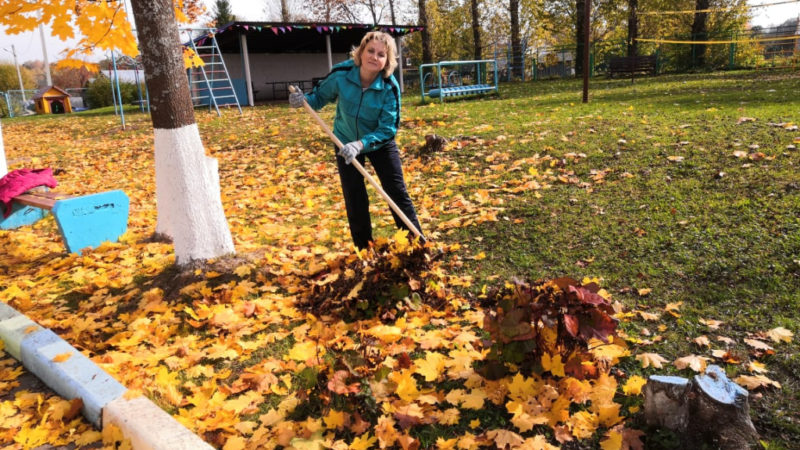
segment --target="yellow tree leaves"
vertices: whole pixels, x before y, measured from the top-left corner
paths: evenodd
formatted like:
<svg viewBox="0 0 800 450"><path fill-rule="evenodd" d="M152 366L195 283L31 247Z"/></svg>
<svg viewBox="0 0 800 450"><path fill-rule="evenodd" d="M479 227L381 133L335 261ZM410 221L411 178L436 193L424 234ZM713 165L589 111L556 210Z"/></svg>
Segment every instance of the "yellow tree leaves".
<svg viewBox="0 0 800 450"><path fill-rule="evenodd" d="M0 24L6 26L7 32L14 34L32 30L41 23L51 25L53 35L63 41L78 37L77 48L70 49L65 56L68 65L83 64L75 58L91 55L95 50L107 51L116 50L132 57L139 55L136 42L124 3L107 0L94 1L90 0L56 0L44 2L31 2L24 0L8 0L0 4ZM175 7L179 21L188 21L190 17L196 17L202 6L195 0L175 0Z"/></svg>

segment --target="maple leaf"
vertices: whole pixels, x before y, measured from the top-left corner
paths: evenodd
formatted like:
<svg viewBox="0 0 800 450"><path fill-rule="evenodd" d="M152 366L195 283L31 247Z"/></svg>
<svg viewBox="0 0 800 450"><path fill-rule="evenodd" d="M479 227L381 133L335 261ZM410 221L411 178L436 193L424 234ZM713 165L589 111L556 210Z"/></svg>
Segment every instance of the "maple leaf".
<svg viewBox="0 0 800 450"><path fill-rule="evenodd" d="M781 388L781 384L776 381L772 380L767 377L763 375L756 375L752 376L748 375L741 375L736 378L733 381L749 390L754 390L763 387L773 386L779 389Z"/></svg>
<svg viewBox="0 0 800 450"><path fill-rule="evenodd" d="M541 364L544 371L550 371L553 376L557 376L562 377L566 376L564 370L564 365L561 361L561 355L556 355L553 357L548 353L543 353L541 360Z"/></svg>
<svg viewBox="0 0 800 450"><path fill-rule="evenodd" d="M59 354L58 354L54 357L52 359L53 362L58 363L64 362L68 360L72 356L73 352L67 352Z"/></svg>
<svg viewBox="0 0 800 450"><path fill-rule="evenodd" d="M402 429L407 429L413 426L422 424L425 420L425 412L416 402L404 405L396 406L394 412L394 418L398 420L398 424Z"/></svg>
<svg viewBox="0 0 800 450"><path fill-rule="evenodd" d="M398 372L394 372L389 375L390 380L397 384L395 392L402 400L409 402L413 401L420 395L417 386L416 381L413 376L413 371L409 369L405 369Z"/></svg>
<svg viewBox="0 0 800 450"><path fill-rule="evenodd" d="M403 331L399 327L393 326L381 325L377 325L366 331L366 333L376 337L384 343L387 344L395 342L399 340L403 337Z"/></svg>
<svg viewBox="0 0 800 450"><path fill-rule="evenodd" d="M634 376L630 377L623 387L623 392L628 395L637 395L641 394L642 388L648 381L644 378L635 374Z"/></svg>
<svg viewBox="0 0 800 450"><path fill-rule="evenodd" d="M323 417L323 420L327 429L334 429L341 428L345 426L346 416L346 412L331 409L326 416Z"/></svg>
<svg viewBox="0 0 800 450"><path fill-rule="evenodd" d="M637 312L642 318L643 319L649 321L655 321L659 320L660 316L660 314L649 313L644 311L637 311Z"/></svg>
<svg viewBox="0 0 800 450"><path fill-rule="evenodd" d="M347 380L350 376L350 372L346 370L340 370L335 372L331 380L329 380L327 385L328 389L335 393L345 395L357 393L360 391L360 382L355 382L351 384L347 384Z"/></svg>
<svg viewBox="0 0 800 450"><path fill-rule="evenodd" d="M709 327L709 329L714 330L718 329L724 322L712 319L705 319L701 318L700 317L699 322Z"/></svg>
<svg viewBox="0 0 800 450"><path fill-rule="evenodd" d="M313 357L322 356L325 352L325 348L319 348L321 352L318 356L318 349L317 342L312 341L297 342L288 353L288 358L297 361L307 361Z"/></svg>
<svg viewBox="0 0 800 450"><path fill-rule="evenodd" d="M703 347L703 346L708 347L710 347L710 341L707 336L702 335L698 337L693 340L697 345Z"/></svg>
<svg viewBox="0 0 800 450"><path fill-rule="evenodd" d="M791 331L783 327L778 327L770 330L766 332L767 337L769 337L772 341L777 343L784 342L791 342L793 335Z"/></svg>
<svg viewBox="0 0 800 450"><path fill-rule="evenodd" d="M446 357L440 353L434 352L426 352L424 359L418 359L414 361L416 367L415 372L423 376L427 382L431 382L437 380L441 375L445 367L445 361Z"/></svg>
<svg viewBox="0 0 800 450"><path fill-rule="evenodd" d="M748 366L748 370L752 372L763 373L769 372L764 364L757 361L752 361Z"/></svg>
<svg viewBox="0 0 800 450"><path fill-rule="evenodd" d="M362 435L355 438L350 445L350 450L366 450L370 448L378 439L369 433L366 434Z"/></svg>
<svg viewBox="0 0 800 450"><path fill-rule="evenodd" d="M515 448L524 443L524 439L519 435L511 431L499 429L497 430L489 430L486 434L489 439L495 443L496 447L500 449L511 448Z"/></svg>
<svg viewBox="0 0 800 450"><path fill-rule="evenodd" d="M669 361L660 355L656 353L643 353L636 355L636 359L641 362L643 369L651 366L655 368L662 368L664 363Z"/></svg>
<svg viewBox="0 0 800 450"><path fill-rule="evenodd" d="M618 431L614 430L609 430L604 439L600 443L600 448L603 450L622 450L622 433Z"/></svg>
<svg viewBox="0 0 800 450"><path fill-rule="evenodd" d="M765 351L773 350L773 348L769 345L762 341L755 339L753 339L745 338L744 341L748 346L752 347L757 350L767 350Z"/></svg>
<svg viewBox="0 0 800 450"><path fill-rule="evenodd" d="M701 373L705 371L706 365L709 358L704 357L696 355L689 355L684 357L676 359L673 363L678 369L690 368L696 372Z"/></svg>
<svg viewBox="0 0 800 450"><path fill-rule="evenodd" d="M393 418L384 415L379 418L374 429L375 435L378 439L380 448L388 448L393 445L400 435L395 426L395 422Z"/></svg>
<svg viewBox="0 0 800 450"><path fill-rule="evenodd" d="M571 434L578 439L586 439L592 436L599 424L598 416L588 411L579 411L569 417L567 424L569 427Z"/></svg>

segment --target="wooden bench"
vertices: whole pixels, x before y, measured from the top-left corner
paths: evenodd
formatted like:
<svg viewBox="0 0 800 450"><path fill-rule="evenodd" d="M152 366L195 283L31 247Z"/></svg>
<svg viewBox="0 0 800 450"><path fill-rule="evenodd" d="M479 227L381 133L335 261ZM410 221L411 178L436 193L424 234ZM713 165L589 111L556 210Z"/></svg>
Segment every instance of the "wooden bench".
<svg viewBox="0 0 800 450"><path fill-rule="evenodd" d="M613 78L614 74L624 74L632 76L637 73L650 74L655 74L657 67L657 55L638 55L633 57L621 56L612 56L609 62L609 76Z"/></svg>
<svg viewBox="0 0 800 450"><path fill-rule="evenodd" d="M51 191L31 191L13 198L11 214L3 219L0 215L0 229L9 230L32 224L44 218L50 213L54 216L67 251L71 253L80 253L83 248L96 247L105 241L115 241L126 231L129 211L129 200L126 194L120 190L80 196L73 196Z"/></svg>

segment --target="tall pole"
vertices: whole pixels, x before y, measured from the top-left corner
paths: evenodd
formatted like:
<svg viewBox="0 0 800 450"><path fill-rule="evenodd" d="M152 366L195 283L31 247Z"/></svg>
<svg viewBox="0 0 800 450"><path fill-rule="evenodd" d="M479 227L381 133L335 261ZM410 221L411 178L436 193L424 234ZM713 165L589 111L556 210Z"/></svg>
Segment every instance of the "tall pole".
<svg viewBox="0 0 800 450"><path fill-rule="evenodd" d="M584 33L584 40L583 47L584 45L583 58L583 96L582 103L588 103L589 74L590 70L589 64L590 22L591 0L584 0L584 19L583 23Z"/></svg>
<svg viewBox="0 0 800 450"><path fill-rule="evenodd" d="M17 58L15 50L15 46L12 44L11 46L12 50L12 54L14 59L14 63L16 68L20 88L23 101L23 104L27 102L25 94L25 90Z"/></svg>
<svg viewBox="0 0 800 450"><path fill-rule="evenodd" d="M47 87L52 86L52 79L51 75L49 62L48 55L45 42L45 36L43 26L41 23L39 26L43 54L44 64L46 79L46 83Z"/></svg>

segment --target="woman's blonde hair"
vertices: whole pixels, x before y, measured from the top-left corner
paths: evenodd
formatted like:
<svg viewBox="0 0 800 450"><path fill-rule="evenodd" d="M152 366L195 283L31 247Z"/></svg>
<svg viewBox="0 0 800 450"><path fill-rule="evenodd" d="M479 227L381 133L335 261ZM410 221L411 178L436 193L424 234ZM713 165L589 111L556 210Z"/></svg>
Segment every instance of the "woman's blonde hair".
<svg viewBox="0 0 800 450"><path fill-rule="evenodd" d="M387 61L383 71L384 77L388 77L393 74L394 71L397 66L397 48L394 40L389 34L378 31L370 31L362 39L358 47L354 47L351 52L351 56L354 61L356 66L361 67L361 57L364 50L369 42L376 40L384 44L387 50Z"/></svg>

